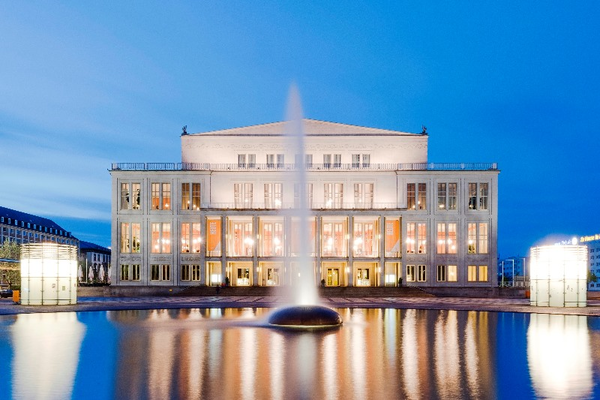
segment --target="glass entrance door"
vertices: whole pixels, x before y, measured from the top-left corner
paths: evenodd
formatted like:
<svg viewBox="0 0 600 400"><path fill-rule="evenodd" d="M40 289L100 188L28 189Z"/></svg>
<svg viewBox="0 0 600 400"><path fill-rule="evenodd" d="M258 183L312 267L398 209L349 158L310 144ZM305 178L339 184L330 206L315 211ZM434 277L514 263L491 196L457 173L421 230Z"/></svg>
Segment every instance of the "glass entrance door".
<svg viewBox="0 0 600 400"><path fill-rule="evenodd" d="M327 286L339 286L339 269L337 268L328 268L327 271Z"/></svg>
<svg viewBox="0 0 600 400"><path fill-rule="evenodd" d="M276 286L280 285L279 274L279 268L267 268L267 286Z"/></svg>
<svg viewBox="0 0 600 400"><path fill-rule="evenodd" d="M237 283L236 281L237 286L250 286L250 279L249 268L238 268L237 271Z"/></svg>

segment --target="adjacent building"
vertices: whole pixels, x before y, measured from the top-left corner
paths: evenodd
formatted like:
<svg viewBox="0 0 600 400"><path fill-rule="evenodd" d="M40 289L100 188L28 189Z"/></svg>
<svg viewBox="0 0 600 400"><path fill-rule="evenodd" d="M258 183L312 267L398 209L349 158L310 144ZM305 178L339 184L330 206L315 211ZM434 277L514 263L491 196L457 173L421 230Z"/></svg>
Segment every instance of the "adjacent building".
<svg viewBox="0 0 600 400"><path fill-rule="evenodd" d="M588 249L589 261L588 259L590 276L588 277L593 278L588 280L588 291L600 291L600 234L595 234L593 235L582 236L578 239L580 244L587 245Z"/></svg>
<svg viewBox="0 0 600 400"><path fill-rule="evenodd" d="M80 272L79 281L89 283L110 283L109 275L108 271L110 266L111 253L110 249L96 244L84 241L80 241L79 256Z"/></svg>
<svg viewBox="0 0 600 400"><path fill-rule="evenodd" d="M182 159L180 163L116 163L112 165L112 285L161 286L218 285L226 282L234 286L276 286L290 284L297 273L300 241L307 241L316 277L314 282L332 286L396 286L400 284L424 286L471 287L497 287L498 166L494 163L430 163L427 156L429 135L425 132L411 133L305 119L303 125L305 136L304 152L295 150L285 135L286 123L281 122L209 132L181 135ZM310 210L308 238L300 238L299 217L295 209L302 197ZM306 182L299 184L298 169L306 170Z"/></svg>
<svg viewBox="0 0 600 400"><path fill-rule="evenodd" d="M50 219L18 211L0 206L0 245L7 241L13 241L19 244L27 243L50 242L79 246L79 240L66 230Z"/></svg>

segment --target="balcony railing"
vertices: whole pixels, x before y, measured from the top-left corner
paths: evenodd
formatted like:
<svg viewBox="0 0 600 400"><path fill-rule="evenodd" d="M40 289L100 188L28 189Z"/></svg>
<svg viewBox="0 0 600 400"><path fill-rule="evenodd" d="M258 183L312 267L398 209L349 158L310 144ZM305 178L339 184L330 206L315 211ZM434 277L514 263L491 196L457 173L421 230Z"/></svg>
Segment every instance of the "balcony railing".
<svg viewBox="0 0 600 400"><path fill-rule="evenodd" d="M397 163L375 164L364 165L362 164L332 164L311 164L305 166L307 171L494 171L498 170L498 163ZM111 171L224 171L293 171L298 170L301 166L294 164L252 164L252 165L201 163L111 163Z"/></svg>

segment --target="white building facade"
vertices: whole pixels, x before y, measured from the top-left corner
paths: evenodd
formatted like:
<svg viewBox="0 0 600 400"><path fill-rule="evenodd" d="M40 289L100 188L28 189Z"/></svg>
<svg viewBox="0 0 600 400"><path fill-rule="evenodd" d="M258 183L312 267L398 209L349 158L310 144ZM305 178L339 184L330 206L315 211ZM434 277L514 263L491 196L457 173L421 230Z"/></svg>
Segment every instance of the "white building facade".
<svg viewBox="0 0 600 400"><path fill-rule="evenodd" d="M305 138L304 164L285 136L286 124L282 122L181 136L182 163L116 163L112 165L112 283L116 285L149 286L181 286L229 284L233 286L277 286L291 284L298 264L298 216L294 211L300 191L295 177L300 166L306 169L307 179L305 193L310 215L309 251L312 257L316 283L331 286L395 286L400 285L467 287L496 287L498 191L498 169L495 163L429 164L427 157L428 135L378 129L305 119L303 123Z"/></svg>

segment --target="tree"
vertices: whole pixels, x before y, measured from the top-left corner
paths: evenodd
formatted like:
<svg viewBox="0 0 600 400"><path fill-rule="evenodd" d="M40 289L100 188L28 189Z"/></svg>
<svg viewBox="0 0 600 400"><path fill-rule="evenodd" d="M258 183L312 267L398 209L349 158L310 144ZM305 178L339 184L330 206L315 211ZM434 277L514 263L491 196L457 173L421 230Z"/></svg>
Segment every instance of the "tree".
<svg viewBox="0 0 600 400"><path fill-rule="evenodd" d="M592 282L594 282L594 283L598 281L598 277L592 271L588 270L587 279L588 284Z"/></svg>

